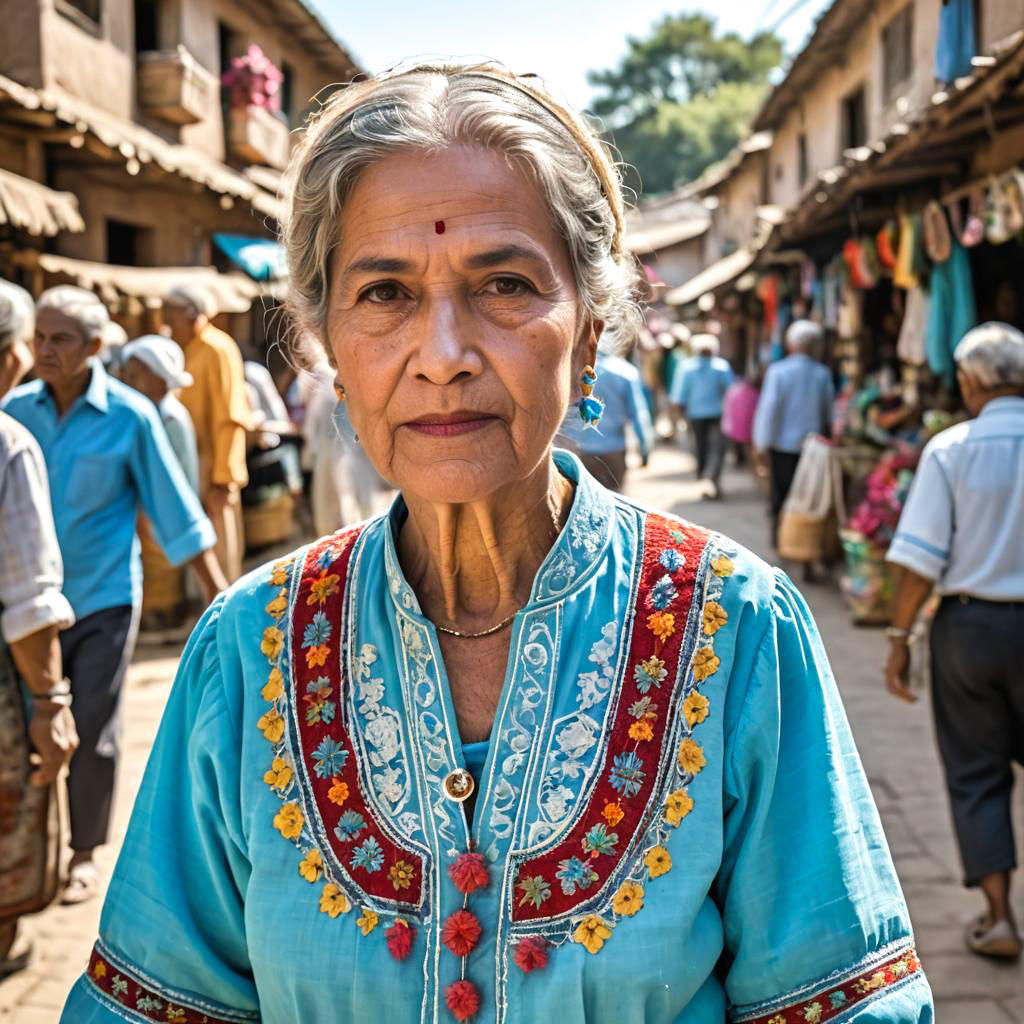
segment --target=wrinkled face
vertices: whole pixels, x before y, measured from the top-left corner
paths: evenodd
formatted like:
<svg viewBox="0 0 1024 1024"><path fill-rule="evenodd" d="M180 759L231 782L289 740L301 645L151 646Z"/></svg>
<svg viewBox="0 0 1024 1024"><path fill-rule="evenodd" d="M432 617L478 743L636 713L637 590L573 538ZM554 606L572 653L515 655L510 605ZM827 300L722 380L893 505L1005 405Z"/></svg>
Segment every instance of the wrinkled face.
<svg viewBox="0 0 1024 1024"><path fill-rule="evenodd" d="M568 253L535 183L497 154L477 148L455 147L436 154L409 152L388 157L365 172L350 195L339 227L340 241L332 259L327 331L355 430L376 468L407 495L440 503L478 500L528 477L545 458L567 408L575 378L593 356L600 327L587 320L581 310Z"/></svg>
<svg viewBox="0 0 1024 1024"><path fill-rule="evenodd" d="M127 385L148 398L155 404L159 404L167 394L168 389L165 380L153 372L139 359L132 357L125 362L121 370L121 378Z"/></svg>
<svg viewBox="0 0 1024 1024"><path fill-rule="evenodd" d="M51 385L59 386L70 383L85 372L87 359L98 352L101 344L100 338L89 339L84 336L77 320L54 308L43 308L37 312L33 347L35 358L34 372L38 378Z"/></svg>

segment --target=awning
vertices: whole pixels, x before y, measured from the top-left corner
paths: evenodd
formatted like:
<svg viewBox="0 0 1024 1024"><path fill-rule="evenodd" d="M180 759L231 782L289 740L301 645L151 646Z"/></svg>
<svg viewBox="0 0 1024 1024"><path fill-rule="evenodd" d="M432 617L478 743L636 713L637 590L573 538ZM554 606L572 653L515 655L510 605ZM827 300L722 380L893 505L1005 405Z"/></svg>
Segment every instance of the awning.
<svg viewBox="0 0 1024 1024"><path fill-rule="evenodd" d="M730 283L743 274L751 267L757 255L755 250L742 248L708 267L684 284L668 293L666 300L670 305L685 306L700 299L702 295L716 290Z"/></svg>
<svg viewBox="0 0 1024 1024"><path fill-rule="evenodd" d="M72 193L55 191L39 183L0 168L0 225L9 224L32 235L52 237L61 231L80 232L85 231L85 224L79 212L77 199Z"/></svg>
<svg viewBox="0 0 1024 1024"><path fill-rule="evenodd" d="M256 281L267 281L280 279L287 275L283 248L278 242L267 238L221 233L213 233L213 240L219 249L240 269Z"/></svg>
<svg viewBox="0 0 1024 1024"><path fill-rule="evenodd" d="M709 230L710 222L707 218L700 220L688 220L652 225L643 229L629 232L625 237L625 249L637 255L644 255L700 237Z"/></svg>
<svg viewBox="0 0 1024 1024"><path fill-rule="evenodd" d="M159 305L169 290L178 284L193 284L204 289L213 297L219 312L240 313L248 311L257 297L266 291L242 273L221 274L212 267L174 267L140 268L90 262L44 253L32 254L34 264L50 274L67 276L80 286L95 292L111 305L123 297L137 298L152 306Z"/></svg>

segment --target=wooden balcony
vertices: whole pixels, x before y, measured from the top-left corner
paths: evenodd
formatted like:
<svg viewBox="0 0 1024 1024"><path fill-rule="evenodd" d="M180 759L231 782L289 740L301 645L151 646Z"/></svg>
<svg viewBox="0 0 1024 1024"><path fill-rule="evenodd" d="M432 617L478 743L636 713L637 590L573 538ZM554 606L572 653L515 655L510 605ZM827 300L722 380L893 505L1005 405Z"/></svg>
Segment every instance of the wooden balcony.
<svg viewBox="0 0 1024 1024"><path fill-rule="evenodd" d="M187 125L201 121L211 113L219 96L219 88L214 76L201 67L184 47L179 45L175 50L139 53L137 79L139 105L147 114L177 125Z"/></svg>
<svg viewBox="0 0 1024 1024"><path fill-rule="evenodd" d="M285 123L263 107L244 107L229 110L228 141L230 153L236 159L246 163L265 164L282 170L287 164L290 150L289 130Z"/></svg>

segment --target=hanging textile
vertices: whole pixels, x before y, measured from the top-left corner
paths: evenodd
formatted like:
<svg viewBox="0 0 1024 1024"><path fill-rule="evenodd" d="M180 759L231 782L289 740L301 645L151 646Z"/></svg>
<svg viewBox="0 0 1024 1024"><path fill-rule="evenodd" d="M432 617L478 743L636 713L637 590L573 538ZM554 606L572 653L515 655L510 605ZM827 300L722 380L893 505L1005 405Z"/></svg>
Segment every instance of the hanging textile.
<svg viewBox="0 0 1024 1024"><path fill-rule="evenodd" d="M928 363L933 373L943 378L947 386L952 389L955 371L953 355L956 346L965 334L977 324L975 298L968 253L958 241L952 240L950 259L934 266L931 275L931 299L925 345Z"/></svg>
<svg viewBox="0 0 1024 1024"><path fill-rule="evenodd" d="M973 70L971 61L978 51L975 31L974 0L944 0L940 10L935 76L940 82L949 83L970 74Z"/></svg>
<svg viewBox="0 0 1024 1024"><path fill-rule="evenodd" d="M926 335L928 327L930 304L930 294L920 286L907 291L905 310L898 341L897 350L900 360L911 365L920 366L926 362Z"/></svg>

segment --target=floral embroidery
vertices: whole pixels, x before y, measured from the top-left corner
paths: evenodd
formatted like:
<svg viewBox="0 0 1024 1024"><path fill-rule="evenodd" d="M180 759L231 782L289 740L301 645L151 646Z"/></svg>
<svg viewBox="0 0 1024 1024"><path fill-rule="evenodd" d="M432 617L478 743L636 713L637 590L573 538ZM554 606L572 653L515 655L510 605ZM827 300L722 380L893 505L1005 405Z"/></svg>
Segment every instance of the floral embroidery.
<svg viewBox="0 0 1024 1024"><path fill-rule="evenodd" d="M668 548L661 553L658 563L671 573L677 572L685 566L686 558L673 548Z"/></svg>
<svg viewBox="0 0 1024 1024"><path fill-rule="evenodd" d="M330 778L342 770L348 758L348 751L338 742L329 737L325 737L313 753L315 774L321 778Z"/></svg>
<svg viewBox="0 0 1024 1024"><path fill-rule="evenodd" d="M713 559L710 564L714 574L721 578L730 576L734 570L734 566L732 560L724 554L720 554Z"/></svg>
<svg viewBox="0 0 1024 1024"><path fill-rule="evenodd" d="M589 953L594 954L599 952L607 940L611 938L612 930L609 924L598 915L587 915L573 933L574 940L583 946Z"/></svg>
<svg viewBox="0 0 1024 1024"><path fill-rule="evenodd" d="M728 622L728 617L723 607L718 602L710 601L705 606L703 612L703 628L705 633L709 635L713 635Z"/></svg>
<svg viewBox="0 0 1024 1024"><path fill-rule="evenodd" d="M615 802L607 802L601 814L612 828L621 821L625 813L619 803Z"/></svg>
<svg viewBox="0 0 1024 1024"><path fill-rule="evenodd" d="M634 796L640 789L646 773L642 769L643 762L634 751L615 755L610 777L611 785L626 798Z"/></svg>
<svg viewBox="0 0 1024 1024"><path fill-rule="evenodd" d="M664 814L665 820L673 827L677 827L681 822L693 809L694 802L684 789L674 791L666 799Z"/></svg>
<svg viewBox="0 0 1024 1024"><path fill-rule="evenodd" d="M321 855L319 850L314 848L308 851L299 864L299 874L307 881L311 883L318 881L322 873L323 864Z"/></svg>
<svg viewBox="0 0 1024 1024"><path fill-rule="evenodd" d="M617 915L629 917L634 915L642 909L644 901L644 887L638 883L627 881L622 884L616 892L612 901L612 909Z"/></svg>
<svg viewBox="0 0 1024 1024"><path fill-rule="evenodd" d="M306 687L307 693L303 696L306 704L306 725L323 724L329 724L334 720L336 705L334 701L328 700L333 691L329 681L326 676L321 676L309 682Z"/></svg>
<svg viewBox="0 0 1024 1024"><path fill-rule="evenodd" d="M283 649L284 637L282 630L275 626L271 626L264 630L260 648L262 654L271 661L275 661L280 655Z"/></svg>
<svg viewBox="0 0 1024 1024"><path fill-rule="evenodd" d="M567 895L573 895L577 889L587 889L599 876L588 863L576 857L571 857L560 862L555 876L560 882L562 891Z"/></svg>
<svg viewBox="0 0 1024 1024"><path fill-rule="evenodd" d="M304 823L303 815L298 805L294 801L283 805L273 819L273 824L285 839L295 839L299 837Z"/></svg>
<svg viewBox="0 0 1024 1024"><path fill-rule="evenodd" d="M333 919L344 913L349 913L351 905L345 893L336 885L332 883L327 883L321 894L319 909Z"/></svg>
<svg viewBox="0 0 1024 1024"><path fill-rule="evenodd" d="M638 690L642 693L647 693L652 685L659 689L667 674L664 661L653 655L637 665L634 671L634 678L638 685Z"/></svg>
<svg viewBox="0 0 1024 1024"><path fill-rule="evenodd" d="M343 806L349 795L349 788L347 784L335 777L331 779L332 783L328 793L328 799L333 803L339 806Z"/></svg>
<svg viewBox="0 0 1024 1024"><path fill-rule="evenodd" d="M408 889L411 883L413 876L413 866L404 861L398 861L389 868L388 875L395 890Z"/></svg>
<svg viewBox="0 0 1024 1024"><path fill-rule="evenodd" d="M675 621L673 613L663 612L657 612L650 615L647 620L647 624L649 628L659 640L664 641L671 637L675 630Z"/></svg>
<svg viewBox="0 0 1024 1024"><path fill-rule="evenodd" d="M378 915L371 909L367 908L363 908L362 915L358 918L356 923L364 937L369 935L377 926L379 922Z"/></svg>
<svg viewBox="0 0 1024 1024"><path fill-rule="evenodd" d="M266 683L260 692L263 699L269 702L274 702L283 696L283 679L282 674L279 668L274 667L271 672Z"/></svg>
<svg viewBox="0 0 1024 1024"><path fill-rule="evenodd" d="M288 581L288 570L291 563L278 563L273 568L270 581L272 585L279 586L285 585Z"/></svg>
<svg viewBox="0 0 1024 1024"><path fill-rule="evenodd" d="M285 726L284 719L276 709L273 708L263 714L257 722L257 727L268 741L273 744L277 743L283 738Z"/></svg>
<svg viewBox="0 0 1024 1024"><path fill-rule="evenodd" d="M379 871L383 865L383 851L376 839L371 836L366 838L361 845L355 848L351 861L351 866L372 873Z"/></svg>
<svg viewBox="0 0 1024 1024"><path fill-rule="evenodd" d="M335 574L328 574L325 570L318 579L313 580L310 586L310 592L306 602L310 607L315 604L322 605L335 593L341 578Z"/></svg>
<svg viewBox="0 0 1024 1024"><path fill-rule="evenodd" d="M710 702L701 693L693 692L683 702L683 711L687 722L691 727L704 722L709 714Z"/></svg>
<svg viewBox="0 0 1024 1024"><path fill-rule="evenodd" d="M705 756L702 748L691 738L686 738L680 744L677 754L677 762L680 770L684 775L697 775L706 764Z"/></svg>
<svg viewBox="0 0 1024 1024"><path fill-rule="evenodd" d="M670 855L664 847L660 846L656 846L645 855L643 862L648 869L652 878L656 878L667 873L672 868L672 860Z"/></svg>
<svg viewBox="0 0 1024 1024"><path fill-rule="evenodd" d="M699 681L704 681L716 672L720 664L720 660L714 653L713 648L709 647L704 647L699 649L696 653L694 661L694 677Z"/></svg>
<svg viewBox="0 0 1024 1024"><path fill-rule="evenodd" d="M521 906L529 903L538 908L551 896L550 884L541 876L528 876L520 879L517 886L523 894L519 902Z"/></svg>
<svg viewBox="0 0 1024 1024"><path fill-rule="evenodd" d="M678 592L670 576L666 574L661 577L652 588L647 598L648 606L658 611L664 611L678 597Z"/></svg>
<svg viewBox="0 0 1024 1024"><path fill-rule="evenodd" d="M639 700L634 702L629 708L629 712L630 716L636 719L656 719L657 706L650 697L644 697Z"/></svg>
<svg viewBox="0 0 1024 1024"><path fill-rule="evenodd" d="M325 665L329 651L328 642L331 636L332 630L326 614L322 611L318 611L313 617L312 621L307 625L303 634L302 648L306 651L307 667L311 668Z"/></svg>
<svg viewBox="0 0 1024 1024"><path fill-rule="evenodd" d="M333 832L341 842L348 842L356 838L366 827L365 818L359 813L351 810L343 813Z"/></svg>
<svg viewBox="0 0 1024 1024"><path fill-rule="evenodd" d="M608 831L608 827L602 823L594 826L585 836L583 840L583 850L594 858L603 855L609 855L614 854L619 838L616 833Z"/></svg>
<svg viewBox="0 0 1024 1024"><path fill-rule="evenodd" d="M287 608L287 589L282 588L274 598L264 607L267 614L276 619L283 615Z"/></svg>
<svg viewBox="0 0 1024 1024"><path fill-rule="evenodd" d="M272 788L284 790L289 785L293 774L291 765L287 759L275 756L271 767L263 776L264 782Z"/></svg>
<svg viewBox="0 0 1024 1024"><path fill-rule="evenodd" d="M651 725L645 721L639 721L631 724L628 731L629 738L638 742L643 742L652 740L654 735Z"/></svg>

